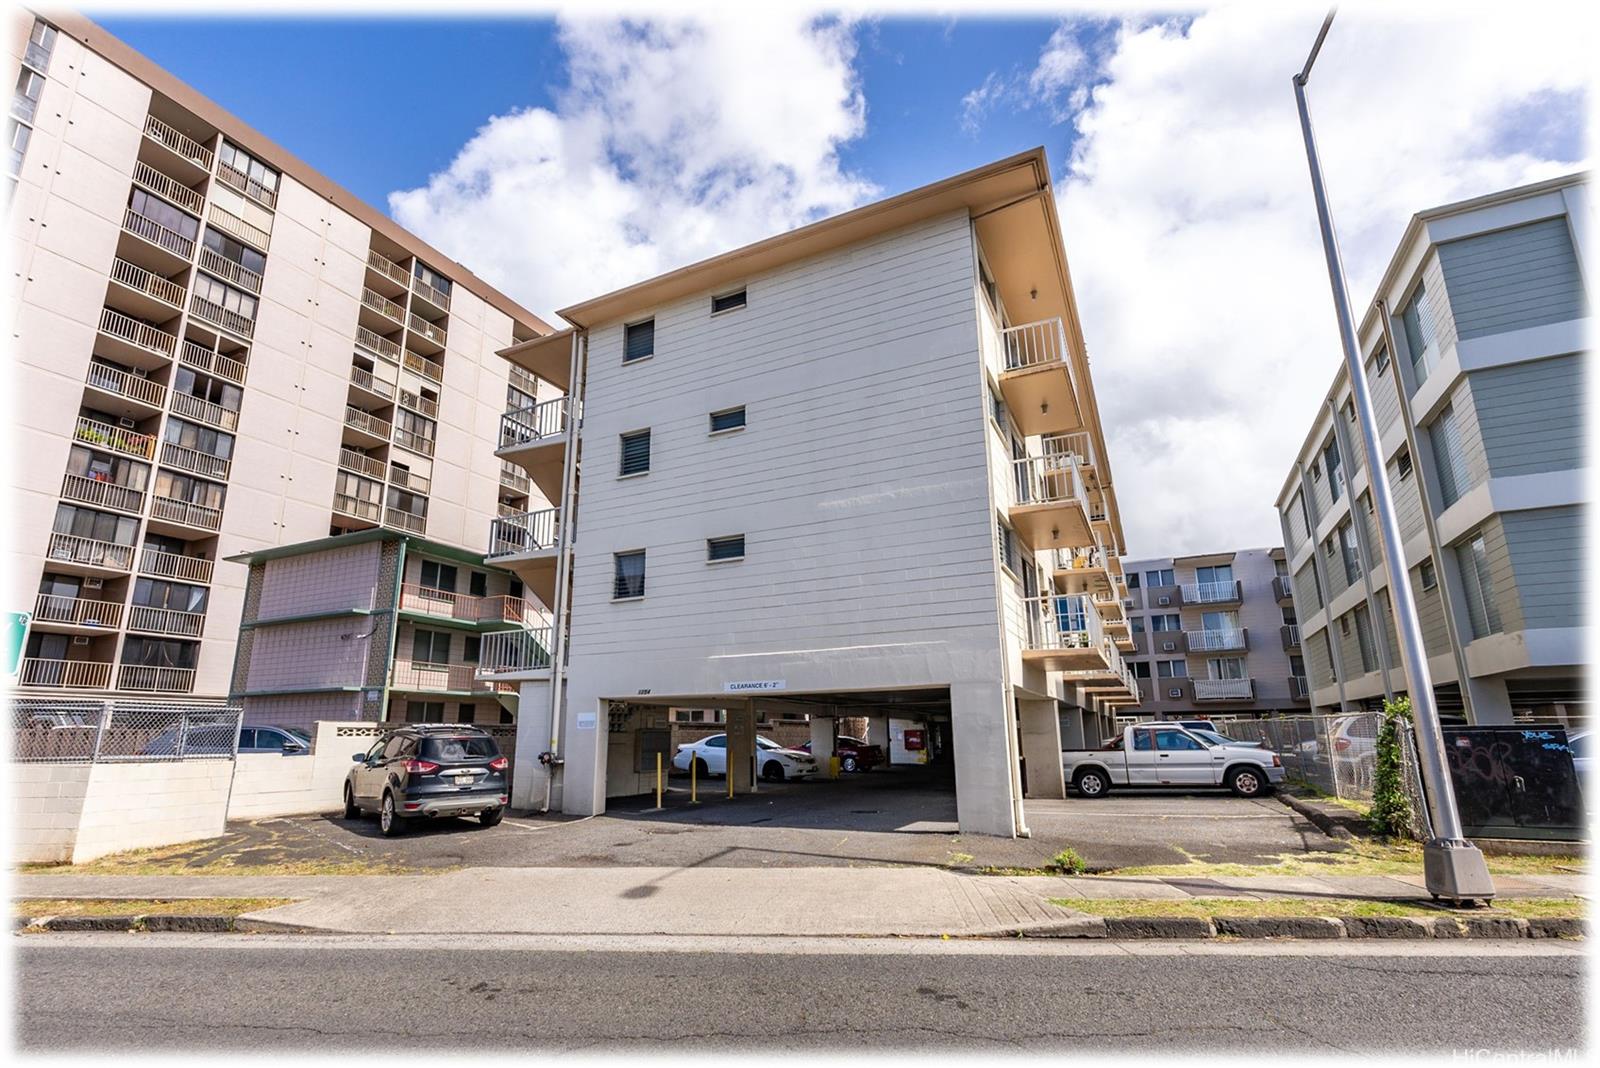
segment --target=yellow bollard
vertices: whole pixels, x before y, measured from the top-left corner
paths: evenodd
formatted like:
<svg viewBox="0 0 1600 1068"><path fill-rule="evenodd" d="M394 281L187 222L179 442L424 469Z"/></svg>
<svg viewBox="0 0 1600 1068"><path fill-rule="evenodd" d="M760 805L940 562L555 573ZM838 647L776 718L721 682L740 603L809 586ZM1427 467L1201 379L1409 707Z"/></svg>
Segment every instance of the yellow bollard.
<svg viewBox="0 0 1600 1068"><path fill-rule="evenodd" d="M662 754L658 752L655 756L656 760L656 809L659 810L663 807L662 801L663 793L663 773Z"/></svg>
<svg viewBox="0 0 1600 1068"><path fill-rule="evenodd" d="M697 793L697 770L699 761L698 758L691 757L691 791L690 804L698 804Z"/></svg>
<svg viewBox="0 0 1600 1068"><path fill-rule="evenodd" d="M830 779L835 780L839 779L841 774L841 762L837 754L829 757L829 775Z"/></svg>
<svg viewBox="0 0 1600 1068"><path fill-rule="evenodd" d="M726 771L725 775L727 782L727 795L728 799L734 799L734 781L732 775L731 760L726 763Z"/></svg>

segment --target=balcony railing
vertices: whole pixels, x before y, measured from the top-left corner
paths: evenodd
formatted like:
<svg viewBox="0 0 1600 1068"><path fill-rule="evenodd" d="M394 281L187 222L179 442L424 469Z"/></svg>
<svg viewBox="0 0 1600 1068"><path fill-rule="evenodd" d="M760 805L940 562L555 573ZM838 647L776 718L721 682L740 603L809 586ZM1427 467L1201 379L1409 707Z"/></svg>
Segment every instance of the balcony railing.
<svg viewBox="0 0 1600 1068"><path fill-rule="evenodd" d="M1283 648L1287 650L1299 647L1301 643L1300 629L1298 625L1282 625L1281 630Z"/></svg>
<svg viewBox="0 0 1600 1068"><path fill-rule="evenodd" d="M252 319L223 307L196 294L191 299L191 313L202 319L247 338L253 336L254 323Z"/></svg>
<svg viewBox="0 0 1600 1068"><path fill-rule="evenodd" d="M447 335L445 330L413 313L409 315L408 324L409 328L412 332L420 334L436 344L444 347Z"/></svg>
<svg viewBox="0 0 1600 1068"><path fill-rule="evenodd" d="M1294 595L1292 580L1288 575L1278 575L1273 578L1273 591L1275 599L1281 601L1292 600Z"/></svg>
<svg viewBox="0 0 1600 1068"><path fill-rule="evenodd" d="M176 348L178 339L176 335L141 322L110 308L103 308L100 323L101 332L121 339L140 348L168 357L172 356Z"/></svg>
<svg viewBox="0 0 1600 1068"><path fill-rule="evenodd" d="M1207 679L1193 678L1194 696L1195 701L1218 700L1250 700L1253 696L1253 680L1249 678L1233 679Z"/></svg>
<svg viewBox="0 0 1600 1068"><path fill-rule="evenodd" d="M260 293L263 281L262 275L202 245L199 251L198 263L201 268L221 278L253 293Z"/></svg>
<svg viewBox="0 0 1600 1068"><path fill-rule="evenodd" d="M130 608L129 630L179 637L199 637L203 630L205 615L200 613L135 605Z"/></svg>
<svg viewBox="0 0 1600 1068"><path fill-rule="evenodd" d="M194 241L152 220L128 207L124 213L123 229L186 260L193 255Z"/></svg>
<svg viewBox="0 0 1600 1068"><path fill-rule="evenodd" d="M1046 457L1070 455L1075 457L1080 466L1093 466L1096 460L1092 439L1089 432L1075 432L1042 436L1040 441L1041 453Z"/></svg>
<svg viewBox="0 0 1600 1068"><path fill-rule="evenodd" d="M1079 595L1051 594L1024 600L1027 627L1026 648L1033 650L1084 649L1107 647L1103 626L1089 599Z"/></svg>
<svg viewBox="0 0 1600 1068"><path fill-rule="evenodd" d="M1085 571L1102 570L1106 567L1104 551L1096 545L1091 547L1065 548L1058 548L1054 550L1053 562L1055 571Z"/></svg>
<svg viewBox="0 0 1600 1068"><path fill-rule="evenodd" d="M397 427L394 432L394 443L421 455L430 457L434 455L435 445L434 439L401 427Z"/></svg>
<svg viewBox="0 0 1600 1068"><path fill-rule="evenodd" d="M430 418L437 419L438 411L437 402L410 390L402 388L399 391L399 404Z"/></svg>
<svg viewBox="0 0 1600 1068"><path fill-rule="evenodd" d="M219 182L243 194L268 209L274 209L276 202L276 192L230 165L219 161L216 172Z"/></svg>
<svg viewBox="0 0 1600 1068"><path fill-rule="evenodd" d="M529 492L531 483L527 474L514 464L501 461L500 484L524 495Z"/></svg>
<svg viewBox="0 0 1600 1068"><path fill-rule="evenodd" d="M184 209L198 215L203 211L204 199L201 194L140 161L136 161L133 174L134 181Z"/></svg>
<svg viewBox="0 0 1600 1068"><path fill-rule="evenodd" d="M513 514L492 521L486 559L547 550L555 548L558 524L558 509L545 509L536 511Z"/></svg>
<svg viewBox="0 0 1600 1068"><path fill-rule="evenodd" d="M208 584L212 581L214 565L212 560L159 551L147 547L140 554L139 569L141 573L203 584Z"/></svg>
<svg viewBox="0 0 1600 1068"><path fill-rule="evenodd" d="M48 560L76 564L114 571L127 571L132 569L134 546L109 542L58 532L52 534L47 552Z"/></svg>
<svg viewBox="0 0 1600 1068"><path fill-rule="evenodd" d="M184 417L194 419L224 430L233 431L237 429L239 416L238 412L190 394L173 392L171 408L173 412Z"/></svg>
<svg viewBox="0 0 1600 1068"><path fill-rule="evenodd" d="M114 259L110 277L119 284L163 302L176 309L181 310L186 294L185 288L118 256Z"/></svg>
<svg viewBox="0 0 1600 1068"><path fill-rule="evenodd" d="M39 595L35 602L34 623L54 623L73 626L115 628L121 624L123 606L121 602L55 595Z"/></svg>
<svg viewBox="0 0 1600 1068"><path fill-rule="evenodd" d="M397 465L391 464L388 469L389 480L393 485L418 494L427 495L431 493L431 478Z"/></svg>
<svg viewBox="0 0 1600 1068"><path fill-rule="evenodd" d="M353 406L346 405L345 424L370 435L386 439L391 436L393 428L390 422Z"/></svg>
<svg viewBox="0 0 1600 1068"><path fill-rule="evenodd" d="M185 340L179 352L179 357L182 362L215 374L236 384L243 384L245 375L246 364L239 360L225 356L212 350Z"/></svg>
<svg viewBox="0 0 1600 1068"><path fill-rule="evenodd" d="M138 512L143 506L144 492L107 481L67 473L64 477L61 496L66 499L127 512Z"/></svg>
<svg viewBox="0 0 1600 1068"><path fill-rule="evenodd" d="M363 287L361 301L363 305L392 320L399 325L405 325L406 313L400 305L369 288Z"/></svg>
<svg viewBox="0 0 1600 1068"><path fill-rule="evenodd" d="M551 626L541 626L529 628L490 633L482 637L479 662L477 666L479 675L490 675L549 669L551 665Z"/></svg>
<svg viewBox="0 0 1600 1068"><path fill-rule="evenodd" d="M192 691L195 673L193 668L161 667L123 664L119 673L119 688L126 690L185 693Z"/></svg>
<svg viewBox="0 0 1600 1068"><path fill-rule="evenodd" d="M463 662L440 663L403 660L396 659L392 670L391 687L404 691L457 692L492 692L493 686L477 678L478 664Z"/></svg>
<svg viewBox="0 0 1600 1068"><path fill-rule="evenodd" d="M532 395L537 392L537 380L527 369L515 364L509 364L509 380L511 385L525 393Z"/></svg>
<svg viewBox="0 0 1600 1068"><path fill-rule="evenodd" d="M386 467L384 461L348 448L340 447L338 466L362 475L381 480L385 477Z"/></svg>
<svg viewBox="0 0 1600 1068"><path fill-rule="evenodd" d="M522 598L503 596L481 597L433 588L416 583L403 583L401 589L400 606L402 610L472 622L499 622L531 625L548 621L536 606Z"/></svg>
<svg viewBox="0 0 1600 1068"><path fill-rule="evenodd" d="M208 171L212 169L213 153L202 145L173 128L153 115L146 118L145 135L163 145L176 154L185 158Z"/></svg>
<svg viewBox="0 0 1600 1068"><path fill-rule="evenodd" d="M425 533L426 525L426 516L391 507L386 507L384 517L384 524L410 533L421 534Z"/></svg>
<svg viewBox="0 0 1600 1068"><path fill-rule="evenodd" d="M161 462L166 465L209 478L224 480L228 479L231 469L231 459L214 456L205 452L169 441L163 442Z"/></svg>
<svg viewBox="0 0 1600 1068"><path fill-rule="evenodd" d="M367 327L357 325L355 339L357 344L390 362L396 363L400 361L402 349L398 343L383 337Z"/></svg>
<svg viewBox="0 0 1600 1068"><path fill-rule="evenodd" d="M405 286L410 284L411 274L402 266L374 250L369 250L367 261L369 267L400 285Z"/></svg>
<svg viewBox="0 0 1600 1068"><path fill-rule="evenodd" d="M1233 628L1231 629L1212 629L1190 630L1185 632L1187 648L1192 652L1207 652L1233 650L1244 650L1247 646L1247 628Z"/></svg>
<svg viewBox="0 0 1600 1068"><path fill-rule="evenodd" d="M1014 471L1013 490L1016 505L1084 503L1086 498L1080 471L1074 457L1066 454L1052 457L1030 457L1013 461Z"/></svg>
<svg viewBox="0 0 1600 1068"><path fill-rule="evenodd" d="M1241 601L1241 588L1238 580L1184 584L1182 588L1183 604L1231 603Z"/></svg>
<svg viewBox="0 0 1600 1068"><path fill-rule="evenodd" d="M565 434L568 429L570 398L563 396L539 403L527 408L514 409L502 415L499 446L503 448L535 442L545 438Z"/></svg>
<svg viewBox="0 0 1600 1068"><path fill-rule="evenodd" d="M41 658L26 658L22 661L18 682L22 686L43 687L69 689L106 689L110 684L112 664L108 662Z"/></svg>
<svg viewBox="0 0 1600 1068"><path fill-rule="evenodd" d="M271 235L265 230L213 204L209 210L208 221L219 229L262 252L267 252Z"/></svg>
<svg viewBox="0 0 1600 1068"><path fill-rule="evenodd" d="M436 307L448 311L450 307L450 295L426 282L414 275L412 279L412 288L415 293Z"/></svg>
<svg viewBox="0 0 1600 1068"><path fill-rule="evenodd" d="M1005 370L1009 371L1047 364L1067 362L1068 350L1063 323L1058 317L1002 329L1001 334L1005 360Z"/></svg>
<svg viewBox="0 0 1600 1068"><path fill-rule="evenodd" d="M351 382L358 387L376 395L390 400L394 399L396 388L394 384L375 377L373 373L357 366L352 365Z"/></svg>
<svg viewBox="0 0 1600 1068"><path fill-rule="evenodd" d="M156 495L152 501L151 518L203 530L214 531L220 529L221 509Z"/></svg>
<svg viewBox="0 0 1600 1068"><path fill-rule="evenodd" d="M443 369L442 364L409 350L404 350L403 363L406 368L435 382L442 382Z"/></svg>
<svg viewBox="0 0 1600 1068"><path fill-rule="evenodd" d="M112 451L148 460L154 457L156 438L150 435L138 433L80 415L76 422L75 438L79 441Z"/></svg>
<svg viewBox="0 0 1600 1068"><path fill-rule="evenodd" d="M1303 675L1288 676L1288 680L1291 698L1295 700L1309 700L1311 696L1308 678Z"/></svg>
<svg viewBox="0 0 1600 1068"><path fill-rule="evenodd" d="M86 376L86 383L94 388L140 402L154 408L161 408L165 398L165 387L149 378L133 374L101 363L90 362Z"/></svg>
<svg viewBox="0 0 1600 1068"><path fill-rule="evenodd" d="M356 518L376 522L382 514L382 507L379 502L365 499L350 495L335 493L333 506L335 511Z"/></svg>

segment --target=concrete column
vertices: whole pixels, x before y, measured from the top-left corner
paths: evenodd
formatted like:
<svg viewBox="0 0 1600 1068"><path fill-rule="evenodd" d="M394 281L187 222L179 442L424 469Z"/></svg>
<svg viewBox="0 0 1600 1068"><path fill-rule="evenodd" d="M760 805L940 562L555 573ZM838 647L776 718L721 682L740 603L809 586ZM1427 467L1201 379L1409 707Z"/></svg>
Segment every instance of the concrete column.
<svg viewBox="0 0 1600 1068"><path fill-rule="evenodd" d="M869 744L876 744L882 747L886 760L888 760L891 746L890 742L889 717L885 715L872 715L867 717L867 734L865 741Z"/></svg>
<svg viewBox="0 0 1600 1068"><path fill-rule="evenodd" d="M511 808L522 811L542 810L549 790L552 767L539 762L540 753L553 750L549 699L551 683L546 680L521 682L519 689L516 754L513 776Z"/></svg>
<svg viewBox="0 0 1600 1068"><path fill-rule="evenodd" d="M957 683L951 686L952 728L959 828L962 833L1016 837L1013 752L1008 736L1014 729L1014 718L1009 714L1007 690L996 682Z"/></svg>
<svg viewBox="0 0 1600 1068"><path fill-rule="evenodd" d="M1062 747L1056 701L1052 700L1026 699L1018 701L1021 750L1026 766L1027 796L1033 798L1065 798L1065 786L1061 754Z"/></svg>
<svg viewBox="0 0 1600 1068"><path fill-rule="evenodd" d="M1490 677L1486 678L1471 678L1464 680L1463 689L1470 690L1470 702L1466 705L1470 710L1471 722L1475 725L1507 725L1514 721L1506 683L1503 679Z"/></svg>
<svg viewBox="0 0 1600 1068"><path fill-rule="evenodd" d="M571 814L591 815L605 812L606 766L609 749L609 702L596 696L580 697L569 692L563 733L562 800L561 811Z"/></svg>
<svg viewBox="0 0 1600 1068"><path fill-rule="evenodd" d="M811 739L811 753L818 763L819 767L826 770L828 760L834 755L835 729L835 719L831 717L814 716L810 719Z"/></svg>
<svg viewBox="0 0 1600 1068"><path fill-rule="evenodd" d="M1060 706L1058 713L1061 749L1081 749L1086 747L1085 742L1086 712L1073 706Z"/></svg>
<svg viewBox="0 0 1600 1068"><path fill-rule="evenodd" d="M747 702L742 705L727 709L727 751L728 771L735 793L746 793L753 792L754 783L753 772L755 749L755 714L753 703Z"/></svg>

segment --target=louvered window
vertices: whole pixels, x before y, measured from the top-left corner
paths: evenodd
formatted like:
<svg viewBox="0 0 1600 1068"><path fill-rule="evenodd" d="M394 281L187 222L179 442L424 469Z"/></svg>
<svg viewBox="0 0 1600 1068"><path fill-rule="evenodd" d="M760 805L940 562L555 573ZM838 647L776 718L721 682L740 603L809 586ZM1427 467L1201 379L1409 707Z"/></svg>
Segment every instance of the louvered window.
<svg viewBox="0 0 1600 1068"><path fill-rule="evenodd" d="M624 363L648 357L654 355L654 318L642 322L629 325L624 328L625 340Z"/></svg>
<svg viewBox="0 0 1600 1068"><path fill-rule="evenodd" d="M1467 488L1465 473L1462 462L1459 423L1452 406L1447 406L1428 430L1437 465L1441 492L1441 508L1449 508Z"/></svg>
<svg viewBox="0 0 1600 1068"><path fill-rule="evenodd" d="M715 433L744 428L746 424L746 410L744 406L710 413L710 432Z"/></svg>
<svg viewBox="0 0 1600 1068"><path fill-rule="evenodd" d="M1472 536L1468 542L1456 549L1463 587L1466 595L1469 618L1474 639L1500 632L1502 628L1497 606L1484 536L1480 533Z"/></svg>
<svg viewBox="0 0 1600 1068"><path fill-rule="evenodd" d="M650 471L651 445L651 433L648 429L621 435L621 452L620 475L627 476Z"/></svg>
<svg viewBox="0 0 1600 1068"><path fill-rule="evenodd" d="M641 550L614 554L614 576L613 599L619 599L643 597L645 589L646 552Z"/></svg>
<svg viewBox="0 0 1600 1068"><path fill-rule="evenodd" d="M714 315L745 307L747 302L746 291L742 289L736 292L712 298L712 314Z"/></svg>
<svg viewBox="0 0 1600 1068"><path fill-rule="evenodd" d="M743 559L745 555L745 538L743 534L707 539L707 556L708 562L716 562Z"/></svg>

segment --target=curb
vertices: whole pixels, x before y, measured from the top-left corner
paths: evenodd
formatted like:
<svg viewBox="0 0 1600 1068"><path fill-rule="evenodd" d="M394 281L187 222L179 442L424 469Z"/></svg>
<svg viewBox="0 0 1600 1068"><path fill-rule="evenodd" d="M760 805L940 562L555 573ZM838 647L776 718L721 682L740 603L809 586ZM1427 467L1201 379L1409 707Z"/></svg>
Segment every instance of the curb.
<svg viewBox="0 0 1600 1068"><path fill-rule="evenodd" d="M1345 925L1337 918L1309 917L1218 917L1214 920L1218 935L1246 938L1274 938L1335 939L1347 937Z"/></svg>
<svg viewBox="0 0 1600 1068"><path fill-rule="evenodd" d="M1118 939L1144 939L1167 938L1184 939L1211 938L1216 932L1210 919L1197 917L1109 917L1104 920L1108 937Z"/></svg>
<svg viewBox="0 0 1600 1068"><path fill-rule="evenodd" d="M1356 836L1340 821L1327 812L1308 801L1281 788L1276 791L1275 796L1287 806L1310 821L1326 836L1343 841L1353 841Z"/></svg>
<svg viewBox="0 0 1600 1068"><path fill-rule="evenodd" d="M1336 940L1516 939L1539 938L1586 939L1586 922L1576 918L1542 918L1530 920L1510 917L1302 917L1092 917L1069 924L1048 925L1009 932L1016 937L1102 937L1112 940L1201 940L1214 938L1255 939ZM1104 924L1101 933L1091 933L1091 926Z"/></svg>

